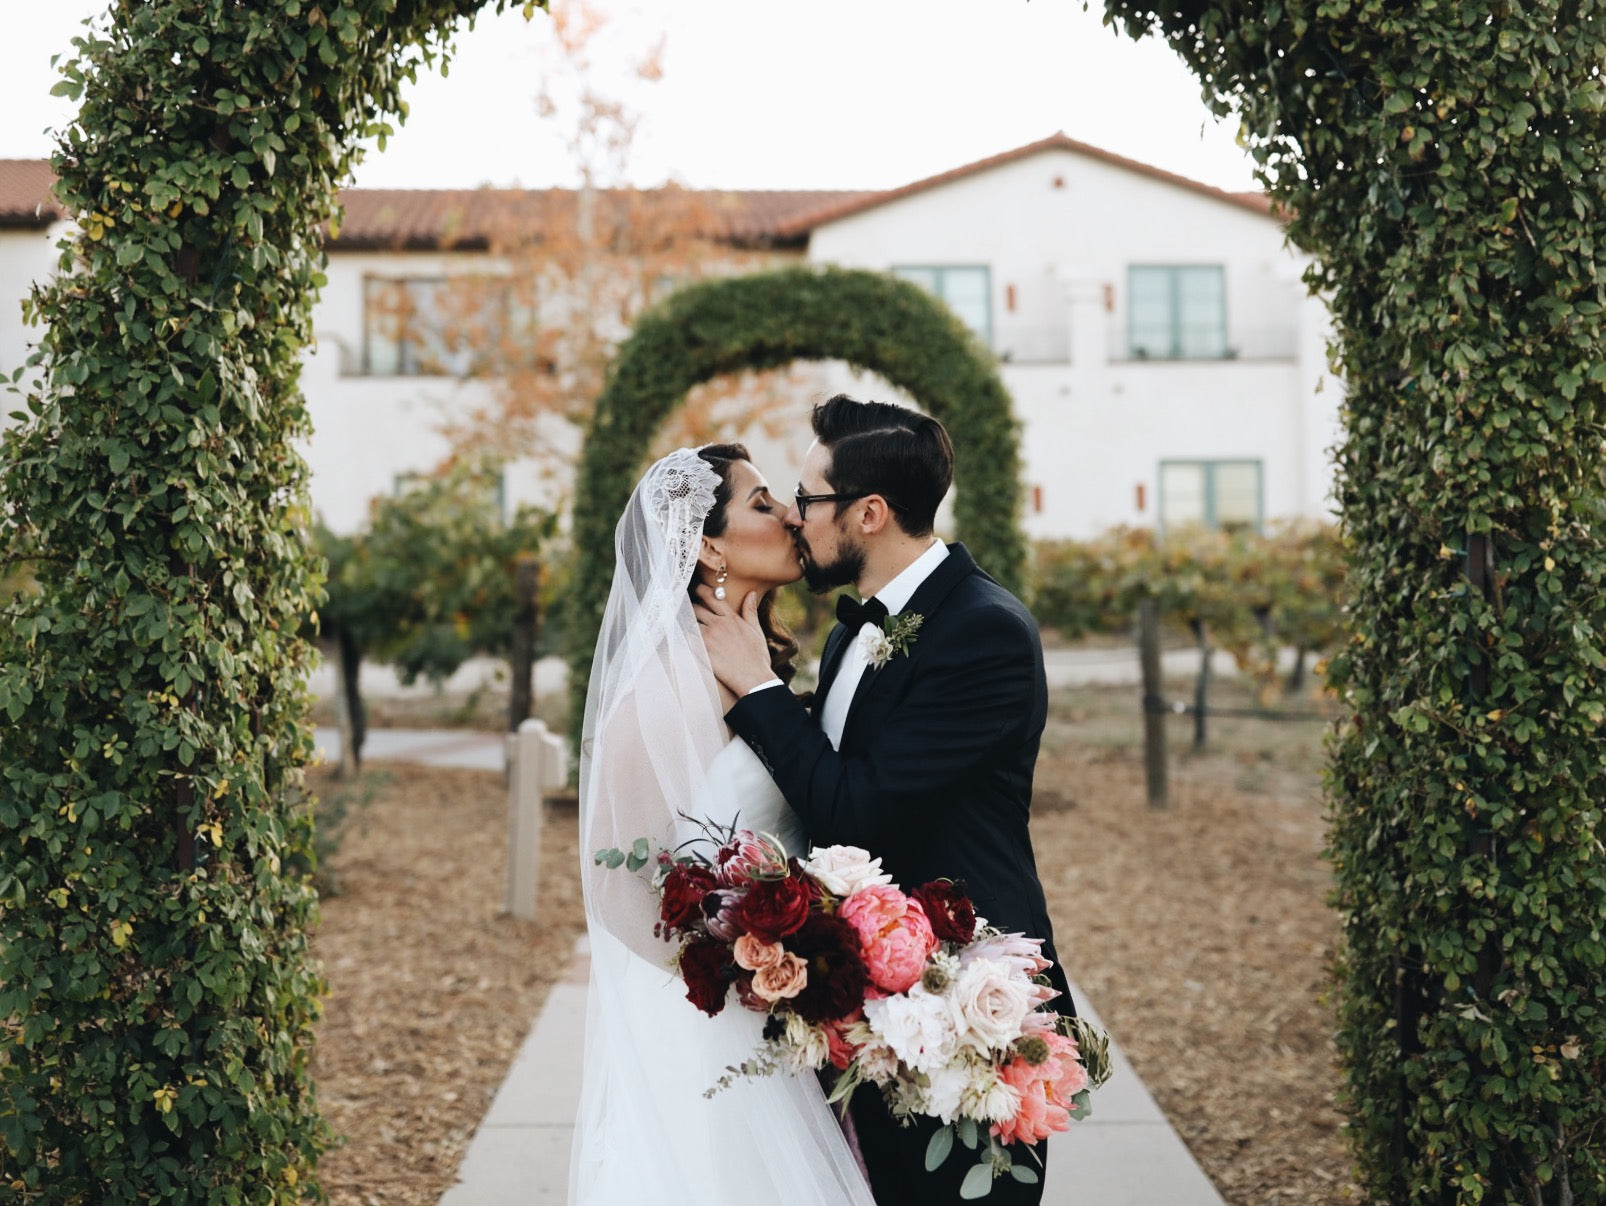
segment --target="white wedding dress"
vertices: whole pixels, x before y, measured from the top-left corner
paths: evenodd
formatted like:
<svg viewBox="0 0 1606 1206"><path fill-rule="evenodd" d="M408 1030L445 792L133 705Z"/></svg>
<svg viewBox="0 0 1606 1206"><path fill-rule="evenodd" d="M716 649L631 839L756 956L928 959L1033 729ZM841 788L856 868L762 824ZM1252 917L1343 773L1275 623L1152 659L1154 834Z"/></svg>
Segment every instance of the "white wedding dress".
<svg viewBox="0 0 1606 1206"><path fill-rule="evenodd" d="M753 752L725 729L718 692L685 589L718 477L690 450L679 450L655 464L637 487L616 532L617 566L593 666L581 751L581 869L592 955L581 1091L570 1170L569 1206L874 1206L873 1197L814 1076L735 1077L729 1087L705 1096L726 1073L759 1050L765 1018L730 998L713 1019L692 1006L671 961L677 947L652 934L658 906L645 873L599 867L590 855L611 847L627 850L640 836L656 847L672 847L702 833L692 817L773 834L794 854L805 854L802 828Z"/></svg>
<svg viewBox="0 0 1606 1206"><path fill-rule="evenodd" d="M571 1201L578 1206L743 1206L752 1202L807 1206L873 1206L873 1200L818 1081L809 1075L739 1078L710 1098L703 1096L727 1070L749 1058L760 1047L764 1016L740 1006L732 995L718 1017L708 1018L686 999L684 985L667 963L675 947L663 942L663 964L628 955L631 981L614 1004L652 1012L651 1049L634 1052L610 1051L605 1058L609 1077L619 1075L618 1083L594 1084L578 1124ZM747 744L733 739L709 767L703 818L777 836L790 853L806 853L802 827ZM656 1169L650 1184L643 1181L642 1164ZM682 840L695 835L695 827L683 821ZM594 933L592 943L614 941Z"/></svg>

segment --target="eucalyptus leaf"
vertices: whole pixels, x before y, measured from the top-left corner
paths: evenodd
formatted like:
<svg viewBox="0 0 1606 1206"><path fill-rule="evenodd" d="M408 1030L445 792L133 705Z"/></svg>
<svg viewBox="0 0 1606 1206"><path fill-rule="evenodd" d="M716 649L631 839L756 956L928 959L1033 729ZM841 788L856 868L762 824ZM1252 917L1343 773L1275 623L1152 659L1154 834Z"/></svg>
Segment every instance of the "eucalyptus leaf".
<svg viewBox="0 0 1606 1206"><path fill-rule="evenodd" d="M972 1200L988 1196L993 1186L993 1171L988 1163L979 1163L968 1171L960 1187L960 1197L965 1200Z"/></svg>
<svg viewBox="0 0 1606 1206"><path fill-rule="evenodd" d="M979 1139L979 1132L975 1120L967 1116L959 1118L954 1125L959 1139L968 1148L974 1150L978 1147Z"/></svg>
<svg viewBox="0 0 1606 1206"><path fill-rule="evenodd" d="M934 1171L946 1160L953 1149L955 1136L953 1125L943 1125L933 1133L928 1143L925 1155L925 1169L929 1172Z"/></svg>

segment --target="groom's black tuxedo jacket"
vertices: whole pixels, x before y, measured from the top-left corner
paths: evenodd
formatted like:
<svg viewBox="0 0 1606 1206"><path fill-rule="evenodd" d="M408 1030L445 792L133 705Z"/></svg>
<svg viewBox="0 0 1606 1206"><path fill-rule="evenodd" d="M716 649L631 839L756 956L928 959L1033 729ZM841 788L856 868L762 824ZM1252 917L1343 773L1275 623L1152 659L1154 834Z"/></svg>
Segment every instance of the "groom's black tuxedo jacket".
<svg viewBox="0 0 1606 1206"><path fill-rule="evenodd" d="M1046 683L1038 625L1022 603L979 568L962 544L951 544L947 556L917 589L901 614L924 617L907 653L895 653L881 668L867 667L854 696L837 751L795 695L772 687L742 697L726 716L731 729L753 748L803 822L813 845L856 845L883 859L883 867L905 891L942 877L962 880L980 915L1001 929L1044 939L1044 956L1054 960L1055 1009L1074 1012L1057 956L1028 830L1034 768L1047 712ZM821 710L851 634L838 624L827 639L814 709Z"/></svg>

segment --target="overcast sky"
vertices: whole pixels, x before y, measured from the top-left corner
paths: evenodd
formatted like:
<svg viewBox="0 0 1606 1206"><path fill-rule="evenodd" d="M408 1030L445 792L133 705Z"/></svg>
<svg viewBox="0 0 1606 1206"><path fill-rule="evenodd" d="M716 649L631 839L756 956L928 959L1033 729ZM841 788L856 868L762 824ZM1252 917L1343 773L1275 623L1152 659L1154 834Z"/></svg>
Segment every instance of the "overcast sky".
<svg viewBox="0 0 1606 1206"><path fill-rule="evenodd" d="M1100 24L1101 5L1086 13L1076 0L705 0L597 0L615 18L615 37L597 44L602 70L657 34L664 36L664 78L630 97L645 118L632 155L632 182L649 186L671 178L698 188L880 188L896 186L1062 131L1074 138L1234 191L1255 188L1249 160L1234 142L1235 125L1215 123L1199 99L1198 84L1170 50L1158 42L1135 43ZM355 183L376 188L573 184L574 170L560 140L533 106L547 17L526 24L516 12L482 19L459 36L449 78L422 78L408 93L412 116L383 154L369 154ZM56 80L48 59L68 46L84 18L106 9L105 0L0 0L0 157L48 157L48 129L71 120L71 106L47 93Z"/></svg>

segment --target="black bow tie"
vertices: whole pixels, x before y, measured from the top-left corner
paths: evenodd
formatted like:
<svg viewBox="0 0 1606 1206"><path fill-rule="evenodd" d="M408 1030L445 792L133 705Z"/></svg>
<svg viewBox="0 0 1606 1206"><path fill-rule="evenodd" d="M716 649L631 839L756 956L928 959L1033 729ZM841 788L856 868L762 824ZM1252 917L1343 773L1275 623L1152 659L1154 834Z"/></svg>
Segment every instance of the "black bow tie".
<svg viewBox="0 0 1606 1206"><path fill-rule="evenodd" d="M836 601L836 615L838 620L852 632L857 633L865 623L880 626L882 621L888 614L888 609L882 601L873 597L866 601L860 602L843 593Z"/></svg>

